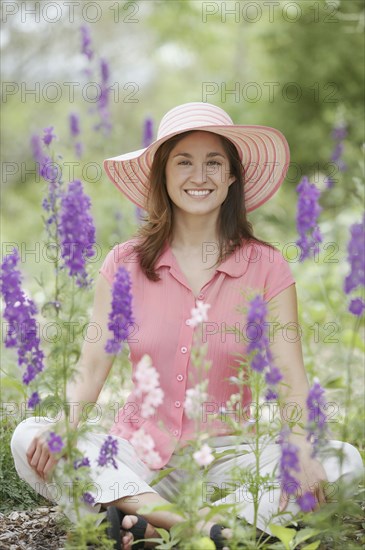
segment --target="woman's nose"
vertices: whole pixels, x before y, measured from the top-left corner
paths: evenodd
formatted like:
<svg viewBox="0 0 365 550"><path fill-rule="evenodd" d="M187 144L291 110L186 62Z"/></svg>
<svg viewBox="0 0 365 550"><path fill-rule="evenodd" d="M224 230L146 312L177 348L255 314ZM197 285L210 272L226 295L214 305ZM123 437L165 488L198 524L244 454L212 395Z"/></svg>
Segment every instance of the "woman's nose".
<svg viewBox="0 0 365 550"><path fill-rule="evenodd" d="M207 179L207 168L206 164L196 164L193 171L191 176L191 180L196 183L205 183Z"/></svg>

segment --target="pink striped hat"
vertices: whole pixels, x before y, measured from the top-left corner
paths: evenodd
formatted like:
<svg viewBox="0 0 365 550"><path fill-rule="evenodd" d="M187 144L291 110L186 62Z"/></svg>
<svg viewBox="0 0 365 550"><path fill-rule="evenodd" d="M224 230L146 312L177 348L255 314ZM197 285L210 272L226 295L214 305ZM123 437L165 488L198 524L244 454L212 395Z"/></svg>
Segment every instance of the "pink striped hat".
<svg viewBox="0 0 365 550"><path fill-rule="evenodd" d="M104 168L111 181L134 203L142 208L146 208L146 201L149 191L149 174L154 156L160 145L175 135L191 130L208 131L228 138L237 148L243 165L245 178L245 201L247 211L251 211L262 205L277 191L285 177L290 163L290 153L287 141L281 132L271 127L255 125L234 125L231 119L224 110L212 104L201 102L185 103L176 107L167 112L162 119L158 129L157 139L147 148L104 160Z"/></svg>

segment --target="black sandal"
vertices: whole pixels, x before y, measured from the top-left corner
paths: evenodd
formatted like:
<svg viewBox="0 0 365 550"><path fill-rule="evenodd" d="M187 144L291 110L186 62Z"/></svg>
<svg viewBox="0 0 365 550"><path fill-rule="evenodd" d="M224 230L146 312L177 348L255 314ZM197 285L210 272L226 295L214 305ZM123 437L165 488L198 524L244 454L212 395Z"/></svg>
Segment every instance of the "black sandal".
<svg viewBox="0 0 365 550"><path fill-rule="evenodd" d="M107 514L106 519L109 524L107 531L108 537L114 540L114 550L122 550L122 544L120 531L122 529L131 533L132 533L134 540L144 539L148 522L141 516L137 514L127 514L130 515L135 515L138 519L136 524L130 529L123 529L122 525L122 521L126 514L114 506L109 506L107 509ZM144 549L144 542L140 540L137 544L133 544L133 549L140 550Z"/></svg>
<svg viewBox="0 0 365 550"><path fill-rule="evenodd" d="M228 542L226 538L222 535L222 531L224 527L218 524L215 524L211 527L210 532L210 538L214 543L217 550L222 550L226 543Z"/></svg>

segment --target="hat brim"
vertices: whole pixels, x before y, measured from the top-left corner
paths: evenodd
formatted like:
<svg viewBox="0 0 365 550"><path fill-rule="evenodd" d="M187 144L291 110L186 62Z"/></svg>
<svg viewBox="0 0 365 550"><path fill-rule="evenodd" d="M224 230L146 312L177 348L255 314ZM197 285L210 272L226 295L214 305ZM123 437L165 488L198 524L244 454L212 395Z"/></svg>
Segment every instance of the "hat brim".
<svg viewBox="0 0 365 550"><path fill-rule="evenodd" d="M244 170L245 180L244 190L246 210L251 211L259 207L272 197L276 192L285 178L290 162L290 153L287 141L283 134L278 130L267 126L249 125L211 125L191 128L191 130L211 132L225 137L234 143L239 153ZM109 178L123 194L136 205L145 209L149 192L149 174L154 156L158 148L169 139L188 130L184 129L170 134L152 143L149 147L110 158L104 160L104 168Z"/></svg>

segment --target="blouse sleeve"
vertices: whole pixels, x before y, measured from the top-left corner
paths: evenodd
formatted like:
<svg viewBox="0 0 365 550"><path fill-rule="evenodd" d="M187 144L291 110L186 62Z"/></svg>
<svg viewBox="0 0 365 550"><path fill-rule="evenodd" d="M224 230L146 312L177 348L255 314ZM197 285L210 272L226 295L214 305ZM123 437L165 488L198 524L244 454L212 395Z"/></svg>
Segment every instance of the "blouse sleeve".
<svg viewBox="0 0 365 550"><path fill-rule="evenodd" d="M125 267L128 271L128 264L133 261L136 261L134 250L134 245L135 243L132 239L123 243L115 245L113 248L107 255L99 271L108 281L111 284L113 284L114 278L117 271L120 266Z"/></svg>
<svg viewBox="0 0 365 550"><path fill-rule="evenodd" d="M288 262L284 258L279 250L275 249L274 253L270 255L269 267L266 278L264 294L264 298L267 302L289 286L296 283Z"/></svg>

